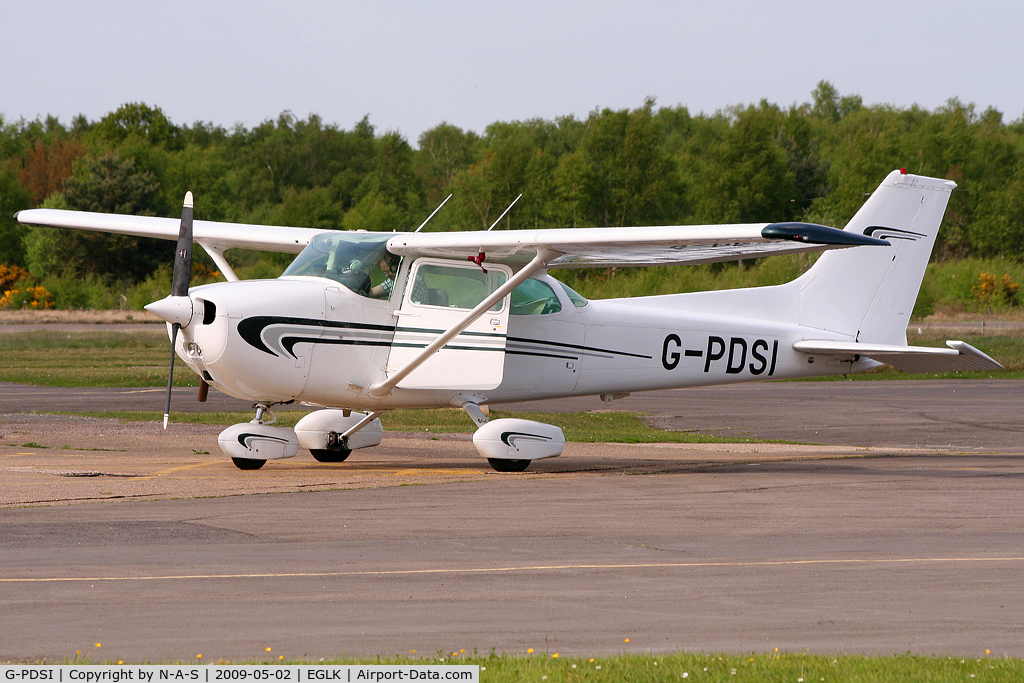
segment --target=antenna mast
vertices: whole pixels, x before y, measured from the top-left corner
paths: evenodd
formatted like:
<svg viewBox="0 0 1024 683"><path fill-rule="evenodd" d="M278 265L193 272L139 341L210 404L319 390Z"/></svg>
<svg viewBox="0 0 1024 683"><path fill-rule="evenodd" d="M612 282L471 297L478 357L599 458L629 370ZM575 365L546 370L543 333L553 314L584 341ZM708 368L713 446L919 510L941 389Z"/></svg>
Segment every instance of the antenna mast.
<svg viewBox="0 0 1024 683"><path fill-rule="evenodd" d="M444 205L454 194L449 194L447 198L430 214L427 218L413 233L418 233L422 229Z"/></svg>
<svg viewBox="0 0 1024 683"><path fill-rule="evenodd" d="M491 226L486 230L489 231L495 227L500 221L509 211L514 205L523 195L520 193Z"/></svg>

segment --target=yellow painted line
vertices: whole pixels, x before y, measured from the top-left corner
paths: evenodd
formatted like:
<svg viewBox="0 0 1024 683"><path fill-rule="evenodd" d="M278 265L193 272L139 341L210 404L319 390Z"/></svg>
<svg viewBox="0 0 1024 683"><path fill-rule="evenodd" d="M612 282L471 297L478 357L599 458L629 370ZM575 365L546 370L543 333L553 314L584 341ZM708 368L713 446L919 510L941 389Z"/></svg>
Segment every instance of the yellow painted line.
<svg viewBox="0 0 1024 683"><path fill-rule="evenodd" d="M165 469L140 478L150 478L155 476L171 474L182 471L222 464L223 460L217 460L213 461L209 461Z"/></svg>
<svg viewBox="0 0 1024 683"><path fill-rule="evenodd" d="M809 560L725 562L659 563L543 565L511 567L475 567L396 570L373 570L351 571L226 574L203 574L148 576L68 577L0 578L0 584L11 583L46 583L69 582L194 580L221 579L365 577L460 574L479 574L542 571L574 571L658 569L687 569L720 568L828 566L902 564L975 563L1024 562L1024 557L964 557L960 558L918 558Z"/></svg>
<svg viewBox="0 0 1024 683"><path fill-rule="evenodd" d="M480 474L482 470L460 469L440 469L438 470L414 468L398 469L390 472L390 476L418 476L434 474L439 475L453 475Z"/></svg>

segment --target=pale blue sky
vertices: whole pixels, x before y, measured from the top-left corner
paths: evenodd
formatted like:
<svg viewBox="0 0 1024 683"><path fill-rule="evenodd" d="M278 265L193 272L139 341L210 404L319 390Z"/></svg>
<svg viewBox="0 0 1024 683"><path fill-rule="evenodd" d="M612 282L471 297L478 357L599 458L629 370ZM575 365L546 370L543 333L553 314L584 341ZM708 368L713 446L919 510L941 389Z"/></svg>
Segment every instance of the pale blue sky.
<svg viewBox="0 0 1024 683"><path fill-rule="evenodd" d="M992 105L1010 122L1024 116L1024 3L956 0L828 2L677 1L523 0L408 2L388 0L369 2L212 0L159 3L119 0L11 2L2 13L0 112L7 121L54 114L66 123L79 112L95 120L126 102L139 101L158 106L177 124L208 121L228 127L237 122L250 127L289 109L302 118L312 112L347 129L366 114L379 131L398 130L414 144L420 133L444 121L479 132L494 121L585 115L595 108L636 108L650 95L661 105L686 105L693 114L764 99L783 106L807 101L818 80L830 80L842 94L860 94L865 102L936 108L952 96L976 105L979 112Z"/></svg>

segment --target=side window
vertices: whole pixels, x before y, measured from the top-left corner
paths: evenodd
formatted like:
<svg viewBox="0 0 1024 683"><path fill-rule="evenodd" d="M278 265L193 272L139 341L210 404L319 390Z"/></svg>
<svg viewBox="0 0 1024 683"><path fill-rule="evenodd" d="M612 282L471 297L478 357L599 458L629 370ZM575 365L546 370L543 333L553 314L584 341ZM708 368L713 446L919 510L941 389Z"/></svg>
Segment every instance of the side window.
<svg viewBox="0 0 1024 683"><path fill-rule="evenodd" d="M448 266L431 263L421 263L414 269L411 292L408 297L409 301L415 304L447 308L472 309L504 283L507 275L499 269L489 269L487 273L476 267ZM503 300L496 303L490 310L499 312L503 305Z"/></svg>
<svg viewBox="0 0 1024 683"><path fill-rule="evenodd" d="M543 282L533 279L527 279L514 290L511 295L510 314L515 315L535 315L555 313L561 311L561 305L552 288Z"/></svg>
<svg viewBox="0 0 1024 683"><path fill-rule="evenodd" d="M560 281L559 283L575 307L580 308L585 307L589 302L582 296Z"/></svg>

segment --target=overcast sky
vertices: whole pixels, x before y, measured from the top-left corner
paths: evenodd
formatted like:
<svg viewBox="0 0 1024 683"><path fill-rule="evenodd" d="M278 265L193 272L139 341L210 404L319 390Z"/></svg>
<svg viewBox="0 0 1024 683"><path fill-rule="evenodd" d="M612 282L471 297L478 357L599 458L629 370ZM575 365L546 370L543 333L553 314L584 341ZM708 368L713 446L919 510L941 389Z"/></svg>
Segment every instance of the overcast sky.
<svg viewBox="0 0 1024 683"><path fill-rule="evenodd" d="M1024 3L982 0L761 2L743 0L690 1L518 0L433 1L207 0L152 3L138 0L37 0L5 4L0 43L0 113L8 121L52 114L67 124L79 112L94 121L130 101L159 106L175 124L209 121L227 127L239 122L249 128L288 109L303 119L312 112L347 129L367 114L378 131L398 130L415 146L419 134L443 121L481 133L490 122L574 115L582 119L595 108L637 108L650 95L662 106L686 105L693 114L764 100L784 106L808 101L818 81L830 80L842 95L859 94L865 103L934 109L955 96L981 110L995 106L1008 122L1024 116Z"/></svg>

